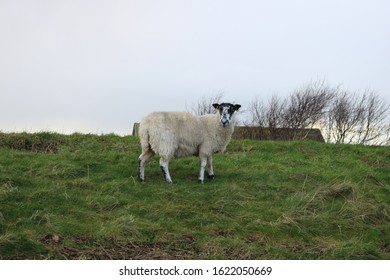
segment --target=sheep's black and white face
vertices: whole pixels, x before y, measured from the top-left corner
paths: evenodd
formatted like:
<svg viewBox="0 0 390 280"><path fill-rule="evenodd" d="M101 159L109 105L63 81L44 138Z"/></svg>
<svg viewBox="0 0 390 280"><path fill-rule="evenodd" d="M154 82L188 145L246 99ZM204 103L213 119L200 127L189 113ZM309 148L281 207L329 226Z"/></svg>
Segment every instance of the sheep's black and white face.
<svg viewBox="0 0 390 280"><path fill-rule="evenodd" d="M221 123L224 127L229 125L235 112L242 106L238 104L235 105L230 103L224 103L218 104L216 103L212 105L215 108L219 111Z"/></svg>

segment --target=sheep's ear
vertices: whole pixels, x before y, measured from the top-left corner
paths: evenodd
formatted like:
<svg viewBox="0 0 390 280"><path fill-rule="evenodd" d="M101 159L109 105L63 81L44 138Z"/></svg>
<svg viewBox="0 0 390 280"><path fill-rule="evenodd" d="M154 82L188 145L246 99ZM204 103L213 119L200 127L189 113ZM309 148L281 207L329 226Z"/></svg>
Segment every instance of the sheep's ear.
<svg viewBox="0 0 390 280"><path fill-rule="evenodd" d="M233 107L235 111L238 111L241 106L242 105L237 104L235 105L233 106L235 107Z"/></svg>
<svg viewBox="0 0 390 280"><path fill-rule="evenodd" d="M211 105L216 109L219 109L220 105L217 103L215 103Z"/></svg>

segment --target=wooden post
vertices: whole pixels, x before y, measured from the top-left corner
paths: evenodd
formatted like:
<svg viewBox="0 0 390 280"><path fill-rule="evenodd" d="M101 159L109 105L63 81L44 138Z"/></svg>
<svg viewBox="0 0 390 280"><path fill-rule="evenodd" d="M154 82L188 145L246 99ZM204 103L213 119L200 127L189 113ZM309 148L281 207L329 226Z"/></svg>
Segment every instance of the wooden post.
<svg viewBox="0 0 390 280"><path fill-rule="evenodd" d="M132 135L134 136L138 136L139 134L139 123L134 123L133 128Z"/></svg>

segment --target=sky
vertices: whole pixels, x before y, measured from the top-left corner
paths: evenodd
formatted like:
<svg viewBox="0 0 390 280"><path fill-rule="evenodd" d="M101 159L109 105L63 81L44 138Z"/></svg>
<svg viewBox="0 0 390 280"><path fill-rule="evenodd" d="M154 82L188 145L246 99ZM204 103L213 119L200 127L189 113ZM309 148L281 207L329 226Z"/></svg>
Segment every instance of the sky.
<svg viewBox="0 0 390 280"><path fill-rule="evenodd" d="M202 98L224 92L224 102L237 102L245 109L256 98L267 100L274 94L285 96L310 81L325 80L328 85L341 87L354 91L373 90L390 103L390 1L384 0L145 0L0 0L0 132L28 132L51 131L62 133L113 133L121 135L131 135L133 124L152 111L183 111Z"/></svg>

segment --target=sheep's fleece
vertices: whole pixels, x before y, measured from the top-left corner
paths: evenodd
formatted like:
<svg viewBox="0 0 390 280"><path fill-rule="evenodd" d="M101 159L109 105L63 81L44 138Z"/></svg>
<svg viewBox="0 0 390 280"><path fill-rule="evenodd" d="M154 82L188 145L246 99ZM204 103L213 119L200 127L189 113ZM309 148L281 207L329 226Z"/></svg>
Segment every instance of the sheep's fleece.
<svg viewBox="0 0 390 280"><path fill-rule="evenodd" d="M208 165L209 173L209 178L213 179L214 175L212 163L212 154L216 152L223 152L228 144L234 131L235 119L235 112L242 106L229 103L212 104L219 111L215 114L209 114L200 116L196 116L187 112L154 112L142 119L140 124L139 131L142 153L139 158L139 179L144 182L145 176L145 165L150 158L155 154L160 155L160 166L163 172L164 177L167 183L172 183L168 167L170 161L174 158L193 156L199 156L201 163L199 181L203 184L205 167Z"/></svg>

